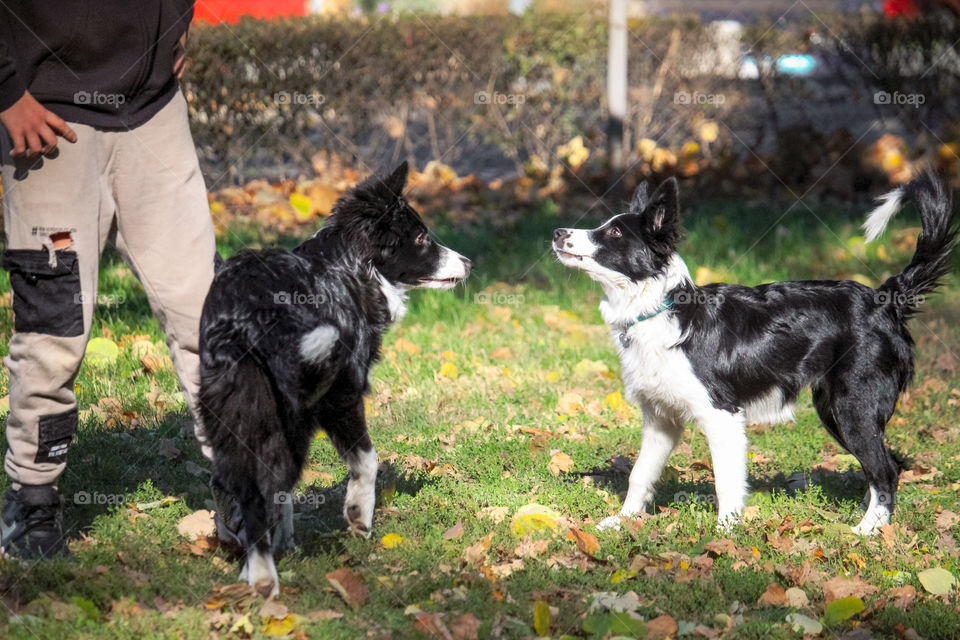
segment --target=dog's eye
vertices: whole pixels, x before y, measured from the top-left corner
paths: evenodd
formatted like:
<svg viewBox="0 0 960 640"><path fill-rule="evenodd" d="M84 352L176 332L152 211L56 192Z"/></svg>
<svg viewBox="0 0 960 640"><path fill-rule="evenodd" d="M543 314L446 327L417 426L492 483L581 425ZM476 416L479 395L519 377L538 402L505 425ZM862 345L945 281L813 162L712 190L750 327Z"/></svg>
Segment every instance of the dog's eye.
<svg viewBox="0 0 960 640"><path fill-rule="evenodd" d="M617 227L614 226L609 229L607 233L609 237L617 238L621 238L622 234L621 230Z"/></svg>
<svg viewBox="0 0 960 640"><path fill-rule="evenodd" d="M418 246L423 246L427 245L429 241L429 235L425 232L421 232L417 237L415 241Z"/></svg>

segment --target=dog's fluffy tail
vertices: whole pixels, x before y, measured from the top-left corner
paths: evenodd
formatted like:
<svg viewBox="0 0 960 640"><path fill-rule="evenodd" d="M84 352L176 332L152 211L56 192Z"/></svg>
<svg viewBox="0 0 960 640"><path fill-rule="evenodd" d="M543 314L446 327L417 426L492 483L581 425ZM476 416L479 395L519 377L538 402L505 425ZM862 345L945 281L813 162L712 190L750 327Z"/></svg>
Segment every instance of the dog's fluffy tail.
<svg viewBox="0 0 960 640"><path fill-rule="evenodd" d="M260 360L257 350L249 348L240 331L235 328L224 328L224 334L214 334L222 325L207 329L207 343L215 342L216 350L205 353L201 367L201 384L199 396L199 411L203 425L214 452L213 468L215 480L226 490L242 501L247 498L244 494L260 492L264 500L272 500L277 492L288 490L297 480L300 470L289 458L283 427L286 420L277 401L278 389L266 363Z"/></svg>
<svg viewBox="0 0 960 640"><path fill-rule="evenodd" d="M933 292L950 268L950 257L957 234L950 196L942 182L933 175L928 173L916 178L908 184L881 197L881 204L870 213L864 225L867 242L872 241L882 233L903 202L910 201L914 203L921 219L922 230L918 238L916 251L910 263L900 274L889 279L879 289L891 294L891 299L908 314L913 311L923 295Z"/></svg>

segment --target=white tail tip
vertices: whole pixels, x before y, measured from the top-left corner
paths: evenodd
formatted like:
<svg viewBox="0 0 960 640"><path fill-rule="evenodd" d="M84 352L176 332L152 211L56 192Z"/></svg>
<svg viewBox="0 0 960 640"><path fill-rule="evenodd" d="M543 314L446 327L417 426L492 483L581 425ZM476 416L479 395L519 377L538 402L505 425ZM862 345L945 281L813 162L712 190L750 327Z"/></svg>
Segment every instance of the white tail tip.
<svg viewBox="0 0 960 640"><path fill-rule="evenodd" d="M897 213L900 208L904 194L903 188L898 188L879 197L878 200L880 203L874 210L870 212L866 220L862 226L865 232L866 242L871 242L883 233L892 217Z"/></svg>

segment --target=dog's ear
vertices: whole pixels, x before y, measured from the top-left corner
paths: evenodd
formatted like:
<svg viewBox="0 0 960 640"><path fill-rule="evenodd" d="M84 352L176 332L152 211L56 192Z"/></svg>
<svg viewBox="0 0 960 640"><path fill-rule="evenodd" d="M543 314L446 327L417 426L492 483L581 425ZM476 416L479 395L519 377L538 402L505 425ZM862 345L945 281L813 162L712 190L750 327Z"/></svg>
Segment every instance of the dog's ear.
<svg viewBox="0 0 960 640"><path fill-rule="evenodd" d="M408 173L408 165L407 161L403 161L388 177L383 180L384 185L395 195L398 197L402 196L406 184Z"/></svg>
<svg viewBox="0 0 960 640"><path fill-rule="evenodd" d="M644 181L636 189L629 207L629 213L634 214L642 214L647 206L648 196L648 184Z"/></svg>
<svg viewBox="0 0 960 640"><path fill-rule="evenodd" d="M649 230L658 234L675 230L679 223L678 184L673 176L661 183L651 197L644 211L645 223Z"/></svg>

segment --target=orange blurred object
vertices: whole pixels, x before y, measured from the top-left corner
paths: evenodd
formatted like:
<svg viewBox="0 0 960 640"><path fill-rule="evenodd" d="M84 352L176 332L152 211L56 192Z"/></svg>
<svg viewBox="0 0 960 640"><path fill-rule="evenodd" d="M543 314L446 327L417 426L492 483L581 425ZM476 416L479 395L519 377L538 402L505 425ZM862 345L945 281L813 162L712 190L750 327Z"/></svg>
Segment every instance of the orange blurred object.
<svg viewBox="0 0 960 640"><path fill-rule="evenodd" d="M271 18L293 16L306 16L309 12L309 0L206 0L195 4L194 21L220 22L235 23L243 16L250 16L256 18Z"/></svg>

